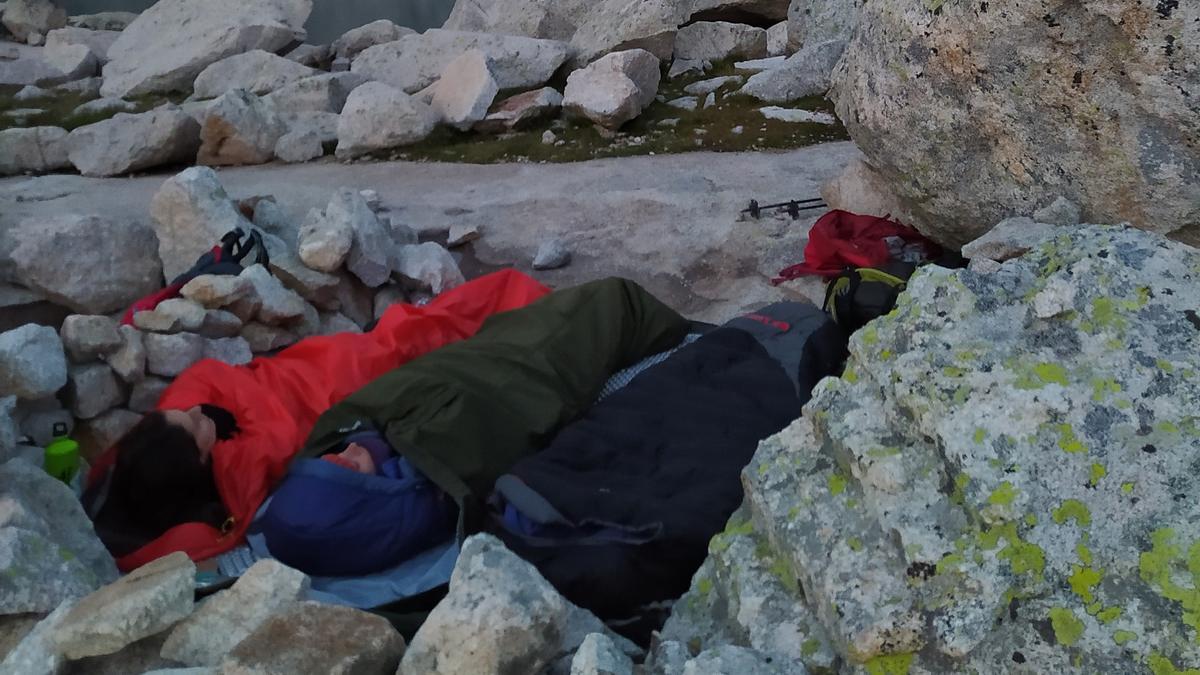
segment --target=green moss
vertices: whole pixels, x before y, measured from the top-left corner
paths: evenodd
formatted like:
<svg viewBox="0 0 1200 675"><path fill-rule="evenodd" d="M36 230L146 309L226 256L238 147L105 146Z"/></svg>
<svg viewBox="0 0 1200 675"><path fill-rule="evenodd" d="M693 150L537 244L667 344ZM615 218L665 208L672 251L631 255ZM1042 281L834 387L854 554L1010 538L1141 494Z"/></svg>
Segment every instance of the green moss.
<svg viewBox="0 0 1200 675"><path fill-rule="evenodd" d="M1147 665L1153 675L1200 675L1200 669L1191 668L1184 670L1177 668L1168 658L1156 653L1151 653L1147 660Z"/></svg>
<svg viewBox="0 0 1200 675"><path fill-rule="evenodd" d="M878 656L866 662L864 665L869 675L908 675L914 656L912 653L899 654L882 656Z"/></svg>
<svg viewBox="0 0 1200 675"><path fill-rule="evenodd" d="M1055 522L1059 524L1063 524L1068 520L1074 520L1076 524L1082 527L1088 527L1091 523L1090 512L1086 506L1080 501L1073 499L1068 499L1063 501L1059 507L1053 511L1052 516Z"/></svg>
<svg viewBox="0 0 1200 675"><path fill-rule="evenodd" d="M1073 572L1068 578L1069 585L1074 593L1083 599L1084 603L1092 603L1095 599L1092 591L1100 582L1103 576L1100 572L1089 567L1074 565Z"/></svg>
<svg viewBox="0 0 1200 675"><path fill-rule="evenodd" d="M1084 624L1074 614L1070 609L1056 607L1049 610L1050 620L1058 643L1067 646L1073 645L1082 637L1084 630Z"/></svg>
<svg viewBox="0 0 1200 675"><path fill-rule="evenodd" d="M820 650L821 644L820 640L813 638L809 638L802 643L801 650L801 655L804 657L810 657L817 653Z"/></svg>
<svg viewBox="0 0 1200 675"><path fill-rule="evenodd" d="M1098 485L1101 479L1103 479L1107 474L1107 470L1104 465L1097 463L1092 463L1089 472L1089 485L1094 487Z"/></svg>
<svg viewBox="0 0 1200 675"><path fill-rule="evenodd" d="M1015 487L1008 481L1004 481L988 496L988 504L1003 506L1011 505L1018 493Z"/></svg>
<svg viewBox="0 0 1200 675"><path fill-rule="evenodd" d="M832 473L827 480L827 485L829 490L832 495L836 496L841 494L845 491L847 482L844 476L837 473Z"/></svg>
<svg viewBox="0 0 1200 675"><path fill-rule="evenodd" d="M1067 424L1058 425L1059 438L1058 443L1059 447L1064 451L1072 454L1086 452L1087 448L1083 444L1077 437L1071 425Z"/></svg>
<svg viewBox="0 0 1200 675"><path fill-rule="evenodd" d="M1124 630L1117 630L1113 635L1113 642L1119 646L1122 646L1137 638L1137 634L1133 632Z"/></svg>

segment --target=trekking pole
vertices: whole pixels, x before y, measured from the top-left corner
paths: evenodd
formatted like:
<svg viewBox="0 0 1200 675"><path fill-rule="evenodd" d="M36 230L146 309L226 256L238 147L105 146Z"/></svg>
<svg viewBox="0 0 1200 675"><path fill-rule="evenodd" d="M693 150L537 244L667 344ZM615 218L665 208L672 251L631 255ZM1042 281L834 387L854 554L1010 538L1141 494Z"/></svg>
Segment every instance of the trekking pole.
<svg viewBox="0 0 1200 675"><path fill-rule="evenodd" d="M822 198L809 198L811 199L795 200L766 205L761 205L755 200L750 200L749 205L747 209L743 209L740 213L749 213L752 218L758 219L764 210L780 208L784 208L793 220L798 219L800 211L805 210L809 210L828 207Z"/></svg>

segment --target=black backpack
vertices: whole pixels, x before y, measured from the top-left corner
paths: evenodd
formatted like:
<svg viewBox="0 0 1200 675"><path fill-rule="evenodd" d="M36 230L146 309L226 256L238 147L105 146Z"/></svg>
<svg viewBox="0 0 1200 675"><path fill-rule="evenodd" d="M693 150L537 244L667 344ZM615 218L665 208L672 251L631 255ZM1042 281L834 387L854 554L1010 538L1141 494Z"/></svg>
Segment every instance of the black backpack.
<svg viewBox="0 0 1200 675"><path fill-rule="evenodd" d="M830 281L827 287L823 309L849 334L859 329L875 318L889 313L895 306L898 296L905 290L907 282L917 267L917 264L893 261L880 268L848 268Z"/></svg>

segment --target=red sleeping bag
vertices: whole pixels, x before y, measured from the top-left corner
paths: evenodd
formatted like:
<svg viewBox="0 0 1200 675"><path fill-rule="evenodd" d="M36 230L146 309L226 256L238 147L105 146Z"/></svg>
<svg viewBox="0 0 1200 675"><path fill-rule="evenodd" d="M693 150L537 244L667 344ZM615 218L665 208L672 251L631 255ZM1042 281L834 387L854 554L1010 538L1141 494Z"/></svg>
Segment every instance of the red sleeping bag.
<svg viewBox="0 0 1200 675"><path fill-rule="evenodd" d="M127 572L174 551L184 551L194 560L204 560L230 550L240 542L251 519L307 437L320 414L378 376L432 350L473 335L490 315L524 306L548 293L549 289L522 273L509 270L487 275L445 293L426 306L396 305L389 309L370 333L348 333L307 338L271 357L257 358L242 367L205 359L188 369L167 388L158 404L158 409L186 409L206 402L232 412L241 431L230 440L216 442L212 459L217 487L231 519L223 532L201 522L177 525L147 545L117 560L120 569ZM99 479L116 459L112 448L99 458L89 477L89 482Z"/></svg>
<svg viewBox="0 0 1200 675"><path fill-rule="evenodd" d="M809 233L804 255L804 262L784 269L772 282L776 284L807 275L815 275L830 278L835 277L847 268L878 268L886 264L892 257L886 240L890 237L897 237L911 244L919 244L924 247L927 258L934 258L941 249L914 229L883 217L856 214L840 210L831 210L816 221Z"/></svg>

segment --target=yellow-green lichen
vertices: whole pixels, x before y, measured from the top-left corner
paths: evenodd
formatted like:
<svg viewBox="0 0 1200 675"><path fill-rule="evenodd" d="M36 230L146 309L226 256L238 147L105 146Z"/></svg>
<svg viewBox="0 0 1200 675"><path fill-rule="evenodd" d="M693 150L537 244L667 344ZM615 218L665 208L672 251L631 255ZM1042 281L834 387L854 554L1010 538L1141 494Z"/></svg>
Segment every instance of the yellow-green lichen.
<svg viewBox="0 0 1200 675"><path fill-rule="evenodd" d="M1171 528L1162 528L1151 533L1152 549L1139 555L1139 574L1142 580L1149 584L1163 597L1182 604L1182 622L1196 631L1196 639L1200 643L1200 540L1193 543L1185 554L1182 548L1174 542L1175 534ZM1192 580L1192 588L1188 588L1177 583L1174 578L1172 569L1185 563Z"/></svg>
<svg viewBox="0 0 1200 675"><path fill-rule="evenodd" d="M712 580L707 578L701 578L697 584L697 590L700 595L705 596L711 593L714 584Z"/></svg>
<svg viewBox="0 0 1200 675"><path fill-rule="evenodd" d="M1147 665L1153 675L1200 675L1200 669L1191 668L1184 670L1177 668L1168 658L1156 653L1151 653L1147 660Z"/></svg>
<svg viewBox="0 0 1200 675"><path fill-rule="evenodd" d="M1051 609L1049 613L1052 627L1058 643L1067 646L1074 645L1082 636L1085 628L1083 622L1077 618L1071 610L1066 608L1056 607Z"/></svg>
<svg viewBox="0 0 1200 675"><path fill-rule="evenodd" d="M813 638L809 638L802 643L801 648L801 655L804 657L810 657L816 654L820 650L821 644L820 640Z"/></svg>
<svg viewBox="0 0 1200 675"><path fill-rule="evenodd" d="M962 368L954 366L946 366L941 370L945 376L952 378L960 378L966 375L967 371Z"/></svg>
<svg viewBox="0 0 1200 675"><path fill-rule="evenodd" d="M866 662L864 665L869 675L908 675L913 659L913 653L898 654L882 656L878 656Z"/></svg>
<svg viewBox="0 0 1200 675"><path fill-rule="evenodd" d="M1076 544L1076 551L1080 561L1087 565L1091 565L1093 559L1091 551L1083 542Z"/></svg>
<svg viewBox="0 0 1200 675"><path fill-rule="evenodd" d="M1122 646L1135 639L1138 637L1136 633L1125 630L1116 630L1113 635L1113 642L1119 646Z"/></svg>
<svg viewBox="0 0 1200 675"><path fill-rule="evenodd" d="M1028 390L1040 389L1050 384L1059 384L1063 386L1068 386L1067 372L1060 364L1041 362L1029 367L1020 369L1017 380L1014 385L1017 389Z"/></svg>
<svg viewBox="0 0 1200 675"><path fill-rule="evenodd" d="M858 376L855 370L847 368L842 377L848 382L852 384L856 383L858 380Z"/></svg>
<svg viewBox="0 0 1200 675"><path fill-rule="evenodd" d="M873 325L867 325L862 331L862 340L864 345L869 346L876 344L878 341L878 333L876 327Z"/></svg>
<svg viewBox="0 0 1200 675"><path fill-rule="evenodd" d="M1058 427L1059 436L1058 443L1059 447L1064 451L1071 454L1086 452L1087 448L1083 444L1077 437L1071 425L1067 424L1060 424Z"/></svg>
<svg viewBox="0 0 1200 675"><path fill-rule="evenodd" d="M853 551L858 552L863 550L863 543L858 537L852 537L847 540L848 545Z"/></svg>
<svg viewBox="0 0 1200 675"><path fill-rule="evenodd" d="M1015 487L1008 481L1004 481L988 496L988 503L993 505L1004 506L1011 505L1018 493Z"/></svg>
<svg viewBox="0 0 1200 675"><path fill-rule="evenodd" d="M1063 501L1059 507L1053 511L1052 516L1054 520L1057 524L1062 524L1069 520L1074 520L1076 524L1082 527L1088 527L1091 523L1090 510L1081 502L1074 499L1068 499Z"/></svg>
<svg viewBox="0 0 1200 675"><path fill-rule="evenodd" d="M974 442L977 444L982 444L986 437L986 431L982 428L977 428L974 433Z"/></svg>
<svg viewBox="0 0 1200 675"><path fill-rule="evenodd" d="M1017 525L1013 522L1008 522L985 530L980 535L980 545L984 550L994 550L1002 539L1006 544L1005 548L1000 551L997 557L1009 561L1013 574L1031 574L1036 581L1041 581L1045 564L1044 551L1036 545L1022 540L1017 532Z"/></svg>
<svg viewBox="0 0 1200 675"><path fill-rule="evenodd" d="M1038 524L1038 519L1036 515L1029 513L1024 516L1024 521L1027 526L1032 527Z"/></svg>
<svg viewBox="0 0 1200 675"><path fill-rule="evenodd" d="M1106 625L1114 621L1122 615L1123 611L1122 607L1113 606L1101 610L1095 614L1096 617L1099 622Z"/></svg>
<svg viewBox="0 0 1200 675"><path fill-rule="evenodd" d="M1121 486L1122 492L1126 494L1130 494L1134 491L1135 483L1133 482L1124 482Z"/></svg>
<svg viewBox="0 0 1200 675"><path fill-rule="evenodd" d="M1122 391L1121 385L1115 379L1109 379L1097 378L1093 380L1093 393L1092 400L1098 403L1104 399L1106 394L1115 394Z"/></svg>
<svg viewBox="0 0 1200 675"><path fill-rule="evenodd" d="M1102 464L1096 463L1092 463L1089 472L1089 485L1093 487L1097 486L1101 480L1107 475L1107 468Z"/></svg>
<svg viewBox="0 0 1200 675"><path fill-rule="evenodd" d="M836 496L841 494L845 491L847 482L845 477L836 473L832 473L827 480L827 485L829 490L832 495Z"/></svg>
<svg viewBox="0 0 1200 675"><path fill-rule="evenodd" d="M1084 602L1089 603L1094 601L1093 589L1098 586L1102 578L1102 574L1098 571L1088 567L1077 565L1073 565L1073 572L1068 578L1069 585L1074 593L1083 599Z"/></svg>

